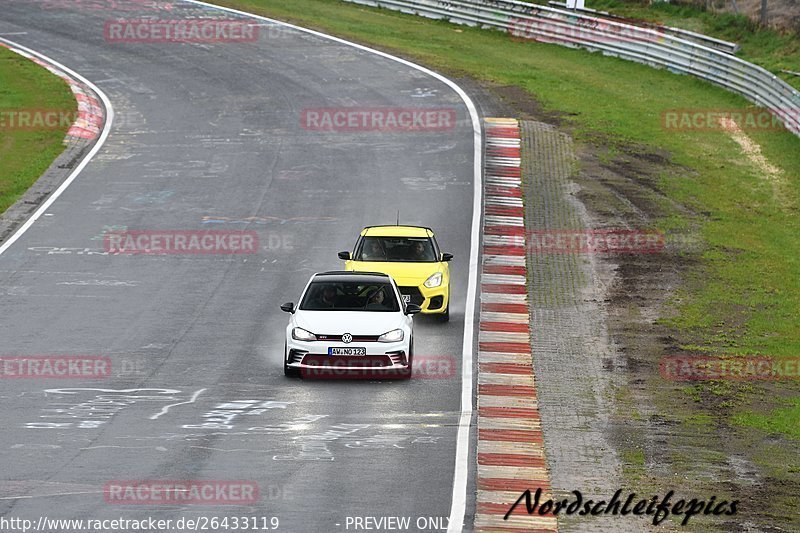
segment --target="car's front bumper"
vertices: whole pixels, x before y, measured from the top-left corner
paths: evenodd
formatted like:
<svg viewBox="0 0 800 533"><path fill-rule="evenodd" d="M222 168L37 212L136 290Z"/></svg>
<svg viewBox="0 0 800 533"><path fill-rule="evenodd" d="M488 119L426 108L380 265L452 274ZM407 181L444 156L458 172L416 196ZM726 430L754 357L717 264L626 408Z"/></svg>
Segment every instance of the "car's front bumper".
<svg viewBox="0 0 800 533"><path fill-rule="evenodd" d="M415 286L399 286L400 293L411 297L410 303L418 304L422 309L422 314L441 314L445 312L449 304L449 286L443 285L433 288L428 288L423 285Z"/></svg>
<svg viewBox="0 0 800 533"><path fill-rule="evenodd" d="M360 342L355 341L349 345L339 342L316 341L308 342L291 339L287 341L287 368L298 370L305 377L335 377L382 376L391 377L396 373L400 378L410 372L409 351L409 342L403 341L394 343ZM334 356L327 353L330 347L340 348L359 347L366 348L367 356Z"/></svg>

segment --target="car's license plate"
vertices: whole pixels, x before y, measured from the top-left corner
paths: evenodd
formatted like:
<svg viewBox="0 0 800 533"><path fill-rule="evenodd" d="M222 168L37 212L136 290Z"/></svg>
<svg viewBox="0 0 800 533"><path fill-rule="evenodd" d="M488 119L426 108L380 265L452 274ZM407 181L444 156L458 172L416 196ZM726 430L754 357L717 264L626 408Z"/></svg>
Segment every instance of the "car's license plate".
<svg viewBox="0 0 800 533"><path fill-rule="evenodd" d="M403 294L402 296L401 294L404 303L410 303L411 299L411 295L409 295Z"/></svg>
<svg viewBox="0 0 800 533"><path fill-rule="evenodd" d="M328 355L339 356L366 356L366 348L360 347L328 347Z"/></svg>

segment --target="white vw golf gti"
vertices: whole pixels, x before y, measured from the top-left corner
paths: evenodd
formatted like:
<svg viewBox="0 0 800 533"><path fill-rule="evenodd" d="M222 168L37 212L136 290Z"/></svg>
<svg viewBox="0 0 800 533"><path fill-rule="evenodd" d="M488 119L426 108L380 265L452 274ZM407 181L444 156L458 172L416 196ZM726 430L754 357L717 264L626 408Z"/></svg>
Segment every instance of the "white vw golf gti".
<svg viewBox="0 0 800 533"><path fill-rule="evenodd" d="M410 378L413 358L413 315L420 312L420 306L410 303L404 304L396 283L389 275L378 273L344 271L332 271L313 275L302 293L299 305L285 303L280 308L292 315L286 330L284 369L286 376L323 377L354 376Z"/></svg>

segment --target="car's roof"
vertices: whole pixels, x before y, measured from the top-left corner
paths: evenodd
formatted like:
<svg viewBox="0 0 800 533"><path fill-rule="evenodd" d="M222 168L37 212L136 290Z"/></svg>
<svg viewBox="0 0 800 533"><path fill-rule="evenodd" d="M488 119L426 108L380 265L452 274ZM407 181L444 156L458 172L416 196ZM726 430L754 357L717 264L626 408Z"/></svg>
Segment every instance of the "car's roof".
<svg viewBox="0 0 800 533"><path fill-rule="evenodd" d="M433 237L433 232L430 228L418 226L396 225L387 225L385 226L370 226L363 229L361 233L362 236L402 237Z"/></svg>
<svg viewBox="0 0 800 533"><path fill-rule="evenodd" d="M373 283L377 281L389 282L390 276L384 273L372 272L342 271L328 271L315 274L312 279L315 281L343 282L358 282Z"/></svg>

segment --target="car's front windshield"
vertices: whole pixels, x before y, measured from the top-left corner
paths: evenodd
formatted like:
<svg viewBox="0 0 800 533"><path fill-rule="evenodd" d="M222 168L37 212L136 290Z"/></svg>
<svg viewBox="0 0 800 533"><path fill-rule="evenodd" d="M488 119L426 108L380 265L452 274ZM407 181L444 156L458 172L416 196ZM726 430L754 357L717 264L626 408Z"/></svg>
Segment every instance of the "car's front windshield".
<svg viewBox="0 0 800 533"><path fill-rule="evenodd" d="M336 282L314 281L309 287L300 305L300 310L317 311L361 311L398 312L401 307L391 284L382 282Z"/></svg>
<svg viewBox="0 0 800 533"><path fill-rule="evenodd" d="M359 261L400 262L435 262L437 259L431 239L426 237L363 237L353 259Z"/></svg>

